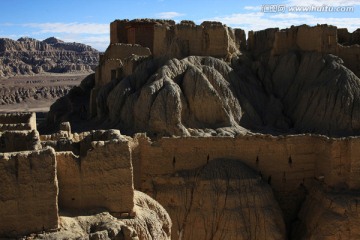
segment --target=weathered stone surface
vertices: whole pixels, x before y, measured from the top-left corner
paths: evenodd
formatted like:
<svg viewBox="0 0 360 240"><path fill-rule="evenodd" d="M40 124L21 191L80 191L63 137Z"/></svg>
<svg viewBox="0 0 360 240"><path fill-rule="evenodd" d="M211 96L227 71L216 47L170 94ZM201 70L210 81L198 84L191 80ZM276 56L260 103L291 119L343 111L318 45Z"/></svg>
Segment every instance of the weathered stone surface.
<svg viewBox="0 0 360 240"><path fill-rule="evenodd" d="M162 205L147 195L139 191L134 191L135 205L135 209L136 215L134 219L126 219L122 220L125 224L131 228L133 228L139 237L139 239L149 240L162 239L171 239L172 222L167 212Z"/></svg>
<svg viewBox="0 0 360 240"><path fill-rule="evenodd" d="M233 68L221 60L208 57L189 57L182 60L172 59L164 64L159 61L147 61L140 65L136 72L118 82L113 82L104 87L98 94L98 119L107 119L102 127L114 127L119 128L128 134L145 131L159 135L193 135L212 134L208 129L219 135L223 134L226 128L231 136L237 133L244 132L242 127L257 131L270 132L284 132L317 133L336 136L358 135L360 130L359 116L360 82L359 78L342 65L342 60L332 55L323 55L315 53L292 53L277 57L271 57L267 63L254 62L250 65L241 58L233 63Z"/></svg>
<svg viewBox="0 0 360 240"><path fill-rule="evenodd" d="M358 203L360 199L360 195L358 191L347 191L331 190L326 187L316 183L309 193L299 213L299 222L295 225L292 239L327 240L331 239L332 240L349 239L354 240L360 238L360 228L359 230L360 219L358 207Z"/></svg>
<svg viewBox="0 0 360 240"><path fill-rule="evenodd" d="M270 183L278 202L283 211L285 222L289 224L296 219L298 211L306 195L306 189L311 186L314 178L321 178L329 187L342 187L346 186L350 189L360 189L360 165L358 161L360 154L360 138L352 138L330 139L323 136L306 135L284 136L277 137L266 135L249 135L233 137L204 137L164 138L153 142L141 135L137 135L138 145L133 151L134 182L135 188L149 194L165 206L174 222L176 218L171 211L171 205L168 198L164 197L167 191L172 191L171 185L178 186L185 182L175 174L182 171L191 171L202 168L215 159L233 159L245 164L256 171L266 181ZM168 188L155 187L154 182L165 184ZM156 196L165 191L161 199Z"/></svg>
<svg viewBox="0 0 360 240"><path fill-rule="evenodd" d="M219 22L204 21L200 26L191 21L183 21L179 24L176 24L172 21L168 21L152 19L136 19L131 21L125 20L116 20L110 24L110 32L111 46L116 43L131 44L138 44L149 49L155 57L167 56L172 57L181 58L193 55L206 56L210 56L222 58L226 58L239 52L236 43L240 43L243 39L241 34L235 35L234 31L226 26ZM239 40L234 38L239 36ZM120 54L118 58L122 59ZM112 52L109 49L108 53Z"/></svg>
<svg viewBox="0 0 360 240"><path fill-rule="evenodd" d="M282 103L283 108L282 113L291 120L291 124L294 129L299 132L309 132L339 136L358 135L360 132L360 79L348 69L344 67L341 59L332 55L324 55L313 53L305 53L301 54L291 53L278 58L271 58L268 65L267 71L261 78L264 85L267 86L267 91ZM261 74L262 69L258 69L258 74Z"/></svg>
<svg viewBox="0 0 360 240"><path fill-rule="evenodd" d="M133 212L134 204L134 198L132 159L128 141L118 133L118 138L110 138L106 141L96 140L91 138L90 142L85 139L80 143L80 157L74 155L70 152L57 152L59 188L59 206L64 209L77 210L100 208L104 208L117 215ZM89 134L88 138L93 136Z"/></svg>
<svg viewBox="0 0 360 240"><path fill-rule="evenodd" d="M347 39L357 34L349 35L333 26L319 25L312 27L304 25L282 30L275 28L249 33L247 44L248 51L240 55L239 48L244 49L244 32L240 29L233 30L218 22L205 22L199 26L189 21L184 21L177 25L172 22L155 20L117 21L111 24L111 45L103 56L96 74L95 86L91 91L90 116L101 121L92 123L101 128L119 128L126 134L132 134L138 132L147 132L154 136L168 135L199 136L224 135L234 135L246 132L243 128L264 133L314 133L335 136L358 135L360 130L359 117L359 77L359 45L342 46L336 36ZM228 60L227 62L210 57L188 56L190 55L206 55ZM87 128L91 129L91 124L86 124Z"/></svg>
<svg viewBox="0 0 360 240"><path fill-rule="evenodd" d="M216 129L227 128L234 133L243 131L238 125L241 117L241 108L232 86L232 69L222 61L214 58L204 57L191 57L181 60L173 59L157 69L156 73L152 75L156 62L145 62L140 71L124 79L106 91L100 93L97 100L104 99L98 102L98 113L103 113L108 119L108 126L116 126L128 132L150 131L157 134L174 135L190 135L189 129L204 129L209 128Z"/></svg>
<svg viewBox="0 0 360 240"><path fill-rule="evenodd" d="M35 113L28 112L30 113L4 113L0 114L0 131L13 130L35 130L37 129L36 122L36 118Z"/></svg>
<svg viewBox="0 0 360 240"><path fill-rule="evenodd" d="M56 171L56 162L55 151L51 148L43 150L29 152L7 153L0 153L0 237L14 237L36 232L56 230L58 227L58 205L57 201L58 193L58 185Z"/></svg>
<svg viewBox="0 0 360 240"><path fill-rule="evenodd" d="M281 211L275 199L270 186L265 183L257 173L249 168L238 160L218 159L214 159L199 168L190 170L176 171L170 175L157 176L153 178L153 193L155 197L168 211L173 221L172 235L172 239L285 239L286 233Z"/></svg>
<svg viewBox="0 0 360 240"><path fill-rule="evenodd" d="M101 239L124 240L171 240L171 221L166 211L154 200L145 194L137 191L136 190L134 196L137 212L135 218L123 219L117 219L107 212L100 211L100 213L90 213L90 212L83 216L72 217L68 216L60 216L60 228L58 232L41 234L35 236L36 239L46 239L50 240L54 239L88 239Z"/></svg>
<svg viewBox="0 0 360 240"><path fill-rule="evenodd" d="M41 145L39 137L39 133L35 130L31 130L33 131L8 131L0 132L0 152L11 152L24 151L37 150L41 149Z"/></svg>

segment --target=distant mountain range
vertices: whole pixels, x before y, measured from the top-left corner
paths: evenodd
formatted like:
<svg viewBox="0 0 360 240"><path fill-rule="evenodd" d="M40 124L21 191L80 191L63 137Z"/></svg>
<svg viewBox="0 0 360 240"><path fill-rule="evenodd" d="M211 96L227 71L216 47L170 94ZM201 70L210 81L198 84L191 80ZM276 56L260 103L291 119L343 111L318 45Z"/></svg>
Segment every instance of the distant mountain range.
<svg viewBox="0 0 360 240"><path fill-rule="evenodd" d="M71 43L63 41L53 37L48 38L42 41L31 38L24 37L15 41L15 40L4 38L0 38L0 77L8 77L18 75L30 75L48 72L53 73L82 72L92 72L98 64L99 56L99 52L95 49L87 45L73 42Z"/></svg>

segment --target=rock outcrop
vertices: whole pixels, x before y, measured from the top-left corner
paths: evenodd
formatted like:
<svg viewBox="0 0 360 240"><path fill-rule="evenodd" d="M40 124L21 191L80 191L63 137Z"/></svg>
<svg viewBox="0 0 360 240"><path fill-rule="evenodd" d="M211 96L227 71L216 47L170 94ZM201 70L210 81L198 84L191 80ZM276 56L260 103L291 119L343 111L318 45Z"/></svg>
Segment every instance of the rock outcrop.
<svg viewBox="0 0 360 240"><path fill-rule="evenodd" d="M311 240L340 239L360 239L360 231L358 227L360 223L360 219L358 207L358 203L360 199L359 191L332 190L319 184L315 184L309 193L299 213L299 220L295 226L292 239L307 239Z"/></svg>
<svg viewBox="0 0 360 240"><path fill-rule="evenodd" d="M191 170L178 171L171 175L156 176L153 180L153 193L156 198L168 211L173 220L172 239L276 239L285 239L286 234L285 225L283 220L281 211L269 185L262 180L258 173L257 173L238 160L220 159L214 159L202 167Z"/></svg>
<svg viewBox="0 0 360 240"><path fill-rule="evenodd" d="M332 55L323 55L319 53L307 53L293 52L285 55L270 57L268 62L252 61L243 56L229 64L221 60L209 57L188 57L181 60L172 59L164 63L160 60L148 60L139 65L134 74L118 80L114 80L100 89L97 99L97 119L105 120L102 127L109 128L118 128L128 134L145 131L152 134L158 135L234 135L245 132L244 128L254 131L277 133L291 132L296 133L315 133L336 136L358 135L360 131L360 79L344 66L342 60Z"/></svg>
<svg viewBox="0 0 360 240"><path fill-rule="evenodd" d="M99 52L89 46L78 43L67 43L52 37L43 41L39 41L31 38L21 38L16 41L14 40L4 38L0 39L0 77L8 77L16 75L29 75L48 72L57 73L73 72L76 71L89 72L93 71L98 63L99 57Z"/></svg>
<svg viewBox="0 0 360 240"><path fill-rule="evenodd" d="M162 65L160 61L149 61L140 66L135 74L123 79L119 82L113 82L104 87L98 96L98 118L106 118L106 125L119 128L130 134L131 133L146 131L158 135L178 135L209 134L218 132L225 135L239 133L243 130L239 125L242 113L238 98L237 98L233 81L237 78L231 73L232 69L223 61L209 57L189 57L181 60L173 59ZM218 129L209 131L205 129Z"/></svg>
<svg viewBox="0 0 360 240"><path fill-rule="evenodd" d="M297 53L293 52L279 57L271 57L268 64L254 69L264 88L265 93L271 96L279 102L282 108L281 112L288 121L289 127L300 133L315 133L336 136L360 135L360 79L352 72L343 65L343 61L339 58L333 55L325 55L314 53ZM280 129L285 130L280 124Z"/></svg>
<svg viewBox="0 0 360 240"><path fill-rule="evenodd" d="M57 232L40 234L29 236L38 239L45 239L49 240L56 239L92 239L117 240L121 239L128 240L171 240L171 220L163 207L150 197L145 194L135 190L135 201L137 212L136 218L122 219L118 219L114 217L107 212L101 210L90 212L82 216L60 215L60 228Z"/></svg>
<svg viewBox="0 0 360 240"><path fill-rule="evenodd" d="M59 123L70 121L74 123L74 121L84 121L87 117L89 109L89 105L91 89L94 87L94 74L90 74L82 80L79 86L74 87L70 89L68 94L57 99L54 104L51 105L50 110L47 117L47 121L39 125L39 131L40 131L45 133L49 131L58 130ZM81 123L83 124L74 124L75 128L75 130L79 131L83 130L88 129L87 124Z"/></svg>

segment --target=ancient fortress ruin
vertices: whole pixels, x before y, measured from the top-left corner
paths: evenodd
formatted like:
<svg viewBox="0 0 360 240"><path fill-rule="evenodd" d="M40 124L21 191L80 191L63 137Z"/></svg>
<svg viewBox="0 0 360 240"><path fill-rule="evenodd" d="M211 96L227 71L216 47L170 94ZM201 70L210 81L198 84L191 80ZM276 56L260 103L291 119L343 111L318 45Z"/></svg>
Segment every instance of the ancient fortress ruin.
<svg viewBox="0 0 360 240"><path fill-rule="evenodd" d="M80 210L98 208L104 208L118 218L135 216L134 207L134 188L143 191L157 199L169 212L173 222L172 234L174 239L180 231L179 224L186 220L194 233L186 233L187 238L204 236L201 224L197 226L196 216L181 214L181 209L188 204L181 194L195 187L187 184L197 180L202 184L211 184L214 179L196 179L196 175L183 176L184 172L196 170L218 161L233 161L245 164L258 173L260 181L268 182L275 194L281 201L280 206L290 220L304 197L303 188L311 189L314 182L321 182L332 188L360 189L360 183L360 142L359 138L332 139L324 136L301 135L276 137L263 135L248 135L235 137L217 137L163 138L154 142L142 134L137 134L133 138L121 135L118 130L84 132L80 134L72 133L67 124L63 124L62 130L56 134L39 136L35 126L30 122L35 120L33 114L8 114L0 116L3 123L12 120L13 124L9 130L5 130L0 134L1 150L0 180L1 198L1 219L0 230L2 236L22 235L34 232L56 230L59 226L59 210ZM25 128L11 129L15 125L24 125L14 119L26 119L32 130ZM204 198L199 194L192 200L194 205L189 210L196 212L197 206ZM285 234L284 225L277 226L277 233L268 233L270 238ZM233 227L228 233L231 239L236 239L239 233ZM204 212L210 215L212 202L208 202ZM266 226L254 231L258 234L267 229ZM232 210L233 206L224 204L227 210ZM241 179L235 178L231 181L241 183ZM219 189L220 193L225 193L228 189ZM219 199L217 204L221 205L224 199ZM262 197L255 192L252 197ZM271 201L271 194L269 199L255 201ZM198 187L204 192L211 191Z"/></svg>
<svg viewBox="0 0 360 240"><path fill-rule="evenodd" d="M345 29L339 29L335 26L319 25L312 27L305 25L285 29L273 28L255 32L250 30L247 40L243 29L232 29L218 22L203 22L200 26L191 21L181 21L178 25L172 20L144 20L116 20L110 24L110 45L104 54L100 56L100 63L96 73L96 86L102 86L117 77L123 77L132 73L134 69L133 65L127 65L130 60L129 57L133 55L139 56L170 57L182 58L188 56L211 56L226 59L242 51L251 51L255 56L263 54L280 55L292 50L313 51L333 54L343 59L346 66L359 76L360 72L360 45L359 32L350 33Z"/></svg>
<svg viewBox="0 0 360 240"><path fill-rule="evenodd" d="M232 135L217 135L215 130L204 136L151 136L146 133L136 133L132 137L124 135L118 130L95 130L78 133L72 132L70 123L63 121L58 132L48 135L39 135L34 114L0 114L0 237L5 236L15 237L43 231L48 232L63 228L61 216L65 212L79 214L94 209L106 209L113 217L124 220L121 237L108 228L99 230L97 225L89 227L88 236L100 239L141 239L320 239L335 238L356 239L360 236L358 211L360 180L360 139L357 135L337 138L316 134L266 134L240 131ZM349 33L345 30L325 25L292 27L286 30L272 29L250 33L246 41L244 30L231 29L220 23L208 22L197 25L188 20L176 25L173 21L153 20L117 20L111 23L111 42L106 52L101 56L89 102L89 118L100 118L99 93L107 90L113 81L120 82L126 77L132 75L146 58L184 58L192 55L210 56L228 61L242 52L247 52L255 57L268 58L294 50L338 55L343 59L343 64L358 76L360 75L360 49L358 32ZM146 193L159 203L147 202L148 209L156 211L156 221L148 222L142 219L144 211L140 210L137 190ZM158 235L148 234L152 228L160 229ZM352 125L355 130L359 120L355 116ZM196 132L196 129L189 128L183 131ZM139 221L140 225L131 223L132 219ZM141 221L148 223L141 226Z"/></svg>

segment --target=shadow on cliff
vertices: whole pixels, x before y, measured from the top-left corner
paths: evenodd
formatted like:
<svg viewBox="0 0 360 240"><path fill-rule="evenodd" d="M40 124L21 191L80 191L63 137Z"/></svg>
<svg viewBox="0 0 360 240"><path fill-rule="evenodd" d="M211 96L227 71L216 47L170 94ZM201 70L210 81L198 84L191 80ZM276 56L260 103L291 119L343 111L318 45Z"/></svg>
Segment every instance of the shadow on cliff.
<svg viewBox="0 0 360 240"><path fill-rule="evenodd" d="M87 121L87 117L89 109L89 105L91 89L94 87L95 81L95 74L91 74L83 79L79 86L74 87L70 90L68 94L58 99L55 103L51 105L50 110L47 115L46 121L41 123L38 127L39 132L42 134L52 133L58 131L60 123L65 122L70 122L72 127L74 131L84 131L90 129L96 129L96 123L91 121Z"/></svg>
<svg viewBox="0 0 360 240"><path fill-rule="evenodd" d="M333 55L327 55L311 52L291 52L284 55L271 57L265 60L255 60L245 54L235 57L230 64L216 58L191 56L183 59L148 59L139 64L133 74L121 79L115 79L100 89L97 99L97 116L90 121L81 117L84 108L88 112L90 91L94 81L93 74L84 80L80 87L75 88L65 97L56 102L51 108L47 121L48 129L53 129L60 121L70 121L75 131L93 128L116 128L129 135L139 132L147 132L151 137L170 136L233 136L250 131L277 135L282 134L312 133L333 136L360 135L360 79L344 66L341 59Z"/></svg>

